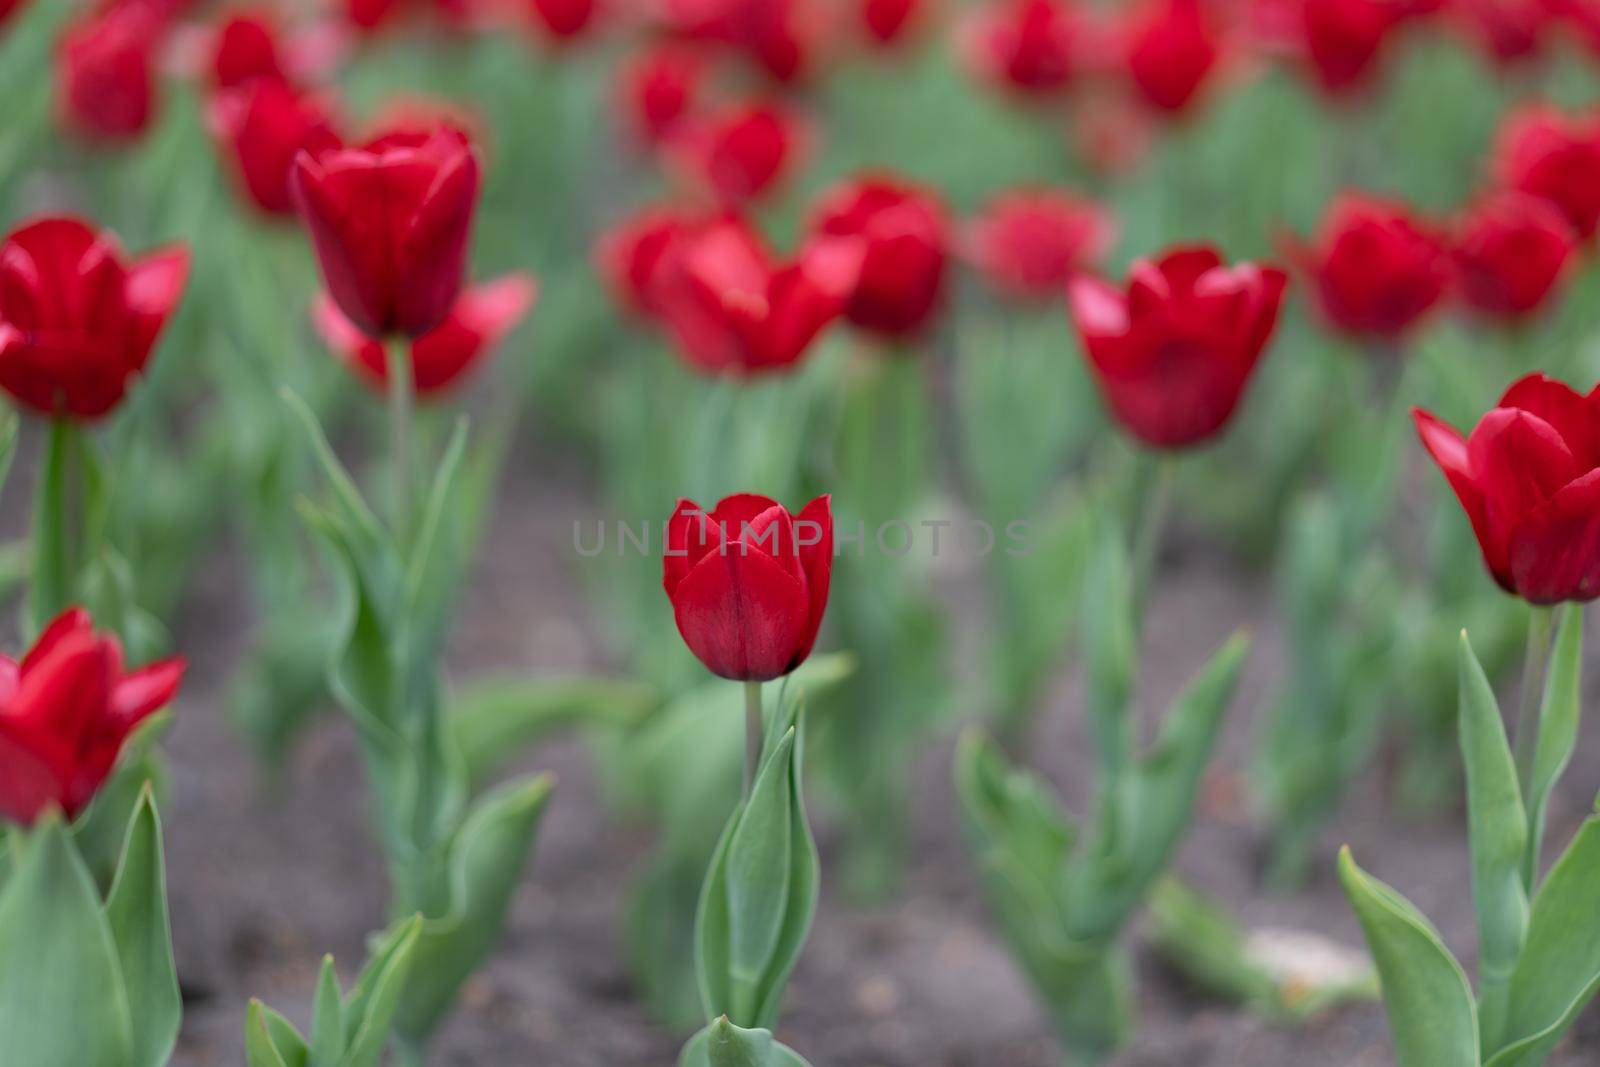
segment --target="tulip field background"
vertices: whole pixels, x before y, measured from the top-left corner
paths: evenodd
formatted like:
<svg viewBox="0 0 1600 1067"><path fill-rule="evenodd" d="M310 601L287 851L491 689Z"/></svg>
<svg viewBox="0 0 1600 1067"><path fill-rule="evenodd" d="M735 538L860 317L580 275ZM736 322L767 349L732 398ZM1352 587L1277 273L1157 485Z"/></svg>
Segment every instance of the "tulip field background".
<svg viewBox="0 0 1600 1067"><path fill-rule="evenodd" d="M826 0L738 0L795 32L801 70L729 41L702 42L687 134L642 131L638 64L696 4L400 0L375 30L354 25L360 3L260 1L296 74L354 139L396 115L450 119L477 145L484 181L469 248L472 279L532 276L538 297L452 388L419 399L413 431L430 470L463 413L472 425L459 521L469 551L445 644L444 677L477 785L550 770L555 786L499 940L427 1050L438 1067L667 1065L704 1022L695 988L692 930L701 877L740 788L737 686L712 677L685 647L661 584L662 525L676 504L754 490L792 507L829 491L840 529L900 519L920 532L911 552L841 550L817 650L794 677L807 692L806 790L823 869L820 908L775 1032L816 1067L1040 1067L1062 1063L1055 1030L991 916L952 769L965 730L980 726L1081 813L1097 798L1085 665L1099 616L1095 524L1169 500L1145 589L1135 702L1143 737L1233 630L1253 641L1187 834L1130 931L1137 1021L1115 1067L1375 1067L1396 1062L1363 937L1335 870L1340 846L1415 903L1473 975L1477 942L1457 734L1457 638L1464 627L1508 708L1514 702L1530 610L1486 573L1467 519L1411 427L1413 405L1467 429L1522 375L1539 370L1586 392L1600 377L1600 260L1588 235L1538 310L1510 323L1475 313L1451 286L1419 322L1380 341L1345 334L1317 304L1318 228L1339 198L1358 191L1402 205L1447 244L1505 175L1507 117L1545 105L1592 124L1589 188L1600 191L1600 12L1551 0L1347 1L1393 19L1375 63L1337 94L1320 85L1296 29L1316 0L1201 0L1224 42L1199 94L1176 114L1151 105L1120 68L1120 45L1084 46L1059 93L1026 92L984 68L979 23L1009 0L909 0ZM93 218L134 253L182 241L193 258L184 298L128 398L87 430L101 452L111 556L96 596L117 606L130 661L182 654L189 671L159 750L171 926L185 1008L177 1067L243 1064L244 1007L255 996L309 1026L324 953L350 978L390 915L361 742L328 689L334 574L309 531L304 503L333 495L284 392L302 398L366 493L385 500L384 399L318 327L319 265L294 210L269 215L245 193L212 63L231 4L179 3L144 61L155 86L148 122L130 136L87 130L63 98L70 32L108 4L0 3L0 210L7 230L46 212ZM824 197L862 173L925 187L947 219L943 289L924 329L888 342L834 321L789 366L720 376L640 305L617 261L618 234L646 208L738 213L784 258L806 243ZM1276 332L1226 431L1161 467L1106 412L1060 283L1026 299L1000 286L975 222L1001 193L1043 187L1099 208L1074 269L1121 284L1135 260L1204 241L1229 261L1277 264L1290 278ZM20 444L3 495L0 589L21 608L40 562L27 547L49 424L19 406ZM1547 815L1547 863L1591 812L1600 777L1600 730L1587 722ZM1028 525L1032 554L930 549L926 521ZM781 128L716 145L716 117L746 104L777 109ZM1600 1015L1591 1005L1546 1063L1600 1063ZM1077 0L1082 18L1108 28L1147 9L1129 0ZM111 61L79 109L131 91ZM1533 55L1498 59L1522 21L1542 34ZM618 523L652 532L647 549L619 544Z"/></svg>

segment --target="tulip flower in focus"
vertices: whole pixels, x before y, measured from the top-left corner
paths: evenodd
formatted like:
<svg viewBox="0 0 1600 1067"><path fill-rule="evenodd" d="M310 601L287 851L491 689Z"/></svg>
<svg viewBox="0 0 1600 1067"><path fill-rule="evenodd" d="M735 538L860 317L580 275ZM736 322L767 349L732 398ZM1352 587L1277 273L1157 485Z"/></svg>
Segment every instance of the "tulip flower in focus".
<svg viewBox="0 0 1600 1067"><path fill-rule="evenodd" d="M257 207L271 215L293 215L296 209L289 182L296 158L303 151L315 155L338 148L342 143L324 102L277 79L262 77L219 93L211 105L211 120L221 148L228 155L242 187Z"/></svg>
<svg viewBox="0 0 1600 1067"><path fill-rule="evenodd" d="M1157 261L1139 260L1131 267L1126 293L1087 275L1076 280L1068 287L1072 313L1094 373L1114 415L1127 431L1151 447L1171 449L1197 446L1219 433L1231 418L1275 327L1288 277L1281 269L1248 263L1228 267L1213 248L1200 246L1173 250Z"/></svg>
<svg viewBox="0 0 1600 1067"><path fill-rule="evenodd" d="M701 119L690 119L668 146L669 154L677 166L724 204L739 205L765 194L791 170L802 139L799 122L784 108L769 102L737 105Z"/></svg>
<svg viewBox="0 0 1600 1067"><path fill-rule="evenodd" d="M1345 94L1368 82L1385 47L1402 20L1402 14L1397 5L1386 0L1303 0L1302 9L1303 44L1306 56L1321 88L1329 94Z"/></svg>
<svg viewBox="0 0 1600 1067"><path fill-rule="evenodd" d="M1105 208L1069 194L1042 189L1013 191L996 198L979 217L972 219L965 228L962 243L965 256L999 288L1024 299L1051 300L1063 295L1067 281L1108 252L1116 237L1116 227Z"/></svg>
<svg viewBox="0 0 1600 1067"><path fill-rule="evenodd" d="M1059 0L988 0L983 8L974 12L960 29L958 43L967 62L986 81L1029 94L1054 94L1067 87L1076 72L1081 26L1080 15Z"/></svg>
<svg viewBox="0 0 1600 1067"><path fill-rule="evenodd" d="M125 673L121 645L114 636L95 633L87 611L72 607L49 624L20 662L0 655L0 817L23 826L31 825L47 808L57 807L70 821L83 811L108 778L126 741L141 722L173 700L186 667L181 659L168 659Z"/></svg>
<svg viewBox="0 0 1600 1067"><path fill-rule="evenodd" d="M664 273L661 269L677 241L691 230L691 224L682 215L666 209L650 208L622 221L603 234L595 247L594 264L620 305L640 315L660 314L664 310L659 296Z"/></svg>
<svg viewBox="0 0 1600 1067"><path fill-rule="evenodd" d="M410 360L415 395L425 398L446 392L474 371L531 310L537 295L537 284L530 275L518 274L464 289L447 319L438 328L412 341ZM314 306L314 322L325 343L382 394L388 382L388 366L382 343L357 330L325 294L320 294Z"/></svg>
<svg viewBox="0 0 1600 1067"><path fill-rule="evenodd" d="M1517 381L1466 437L1422 408L1413 413L1422 442L1450 483L1470 521L1489 572L1504 589L1536 605L1591 600L1600 595L1600 479L1600 387L1586 395L1536 373Z"/></svg>
<svg viewBox="0 0 1600 1067"><path fill-rule="evenodd" d="M620 102L631 130L647 144L659 144L676 132L697 101L706 72L706 59L699 51L682 45L668 43L656 46L638 55L621 69Z"/></svg>
<svg viewBox="0 0 1600 1067"><path fill-rule="evenodd" d="M1295 257L1314 283L1319 306L1330 324L1349 335L1386 343L1396 342L1441 300L1449 280L1449 262L1443 242L1402 203L1347 194L1334 202L1311 246L1294 249Z"/></svg>
<svg viewBox="0 0 1600 1067"><path fill-rule="evenodd" d="M818 236L857 238L865 251L859 280L844 314L860 329L888 337L903 338L921 331L928 323L941 302L949 240L948 225L943 208L933 193L887 176L873 176L842 183L821 199L811 225Z"/></svg>
<svg viewBox="0 0 1600 1067"><path fill-rule="evenodd" d="M72 217L51 217L30 222L9 235L0 247L0 386L21 404L45 415L90 420L112 411L144 368L161 330L178 303L187 278L189 255L182 247L158 251L132 263L125 263L113 236Z"/></svg>
<svg viewBox="0 0 1600 1067"><path fill-rule="evenodd" d="M811 652L826 609L833 561L833 521L829 496L817 497L796 516L768 497L747 493L726 497L708 514L690 500L680 500L667 526L664 559L664 586L679 630L690 650L714 673L729 680L767 682L799 668Z"/></svg>
<svg viewBox="0 0 1600 1067"><path fill-rule="evenodd" d="M406 131L386 134L359 147L299 153L291 174L291 187L298 209L307 223L330 295L346 317L366 334L377 339L400 333L416 339L442 324L457 300L465 273L466 245L480 185L479 165L473 147L459 130L443 126L430 134Z"/></svg>
<svg viewBox="0 0 1600 1067"><path fill-rule="evenodd" d="M1206 80L1216 67L1221 50L1218 34L1200 0L1155 0L1145 11L1133 17L1129 30L1127 62L1131 78L1144 100L1154 107L1169 112L1182 112L1195 100Z"/></svg>
<svg viewBox="0 0 1600 1067"><path fill-rule="evenodd" d="M113 6L88 15L72 24L62 38L57 87L60 111L71 128L89 138L108 141L128 140L145 132L154 115L156 91L154 66L161 25L140 7L131 5L123 7Z"/></svg>
<svg viewBox="0 0 1600 1067"><path fill-rule="evenodd" d="M1550 203L1516 192L1502 192L1472 211L1463 221L1453 250L1462 299L1475 310L1506 320L1522 319L1541 309L1553 295L1574 260L1578 244L1576 235L1561 212Z"/></svg>
<svg viewBox="0 0 1600 1067"><path fill-rule="evenodd" d="M1592 115L1573 116L1543 105L1535 105L1513 114L1502 127L1497 147L1497 175L1505 186L1547 200L1559 208L1584 239L1592 236L1600 225L1600 119Z"/></svg>
<svg viewBox="0 0 1600 1067"><path fill-rule="evenodd" d="M808 242L789 263L774 262L757 235L744 223L732 218L697 230L670 244L658 277L650 281L651 300L672 333L685 360L703 372L752 374L783 369L797 362L814 339L843 312L860 276L863 252L859 241L826 237Z"/></svg>

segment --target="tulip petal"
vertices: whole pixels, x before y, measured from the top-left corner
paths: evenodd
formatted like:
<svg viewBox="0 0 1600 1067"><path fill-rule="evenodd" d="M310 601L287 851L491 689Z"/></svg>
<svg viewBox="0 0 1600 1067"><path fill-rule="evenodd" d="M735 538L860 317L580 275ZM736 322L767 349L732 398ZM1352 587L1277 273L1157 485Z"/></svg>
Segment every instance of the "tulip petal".
<svg viewBox="0 0 1600 1067"><path fill-rule="evenodd" d="M180 658L169 658L146 666L124 676L116 682L110 695L109 711L112 718L127 730L171 702L179 688L186 670L186 662Z"/></svg>
<svg viewBox="0 0 1600 1067"><path fill-rule="evenodd" d="M714 552L703 557L678 585L672 598L677 626L690 649L712 672L729 679L765 681L781 676L796 662L809 622L809 601L803 582L764 553L731 551Z"/></svg>
<svg viewBox="0 0 1600 1067"><path fill-rule="evenodd" d="M669 597L673 596L678 585L686 574L708 552L720 547L723 537L720 526L712 521L710 515L692 500L681 498L667 524L664 557L664 588Z"/></svg>
<svg viewBox="0 0 1600 1067"><path fill-rule="evenodd" d="M24 826L29 825L52 803L58 803L65 787L50 762L35 750L30 739L17 736L5 716L0 715L0 817Z"/></svg>
<svg viewBox="0 0 1600 1067"><path fill-rule="evenodd" d="M799 560L805 574L809 601L808 624L801 641L798 658L804 659L813 648L825 611L829 595L834 554L834 527L830 495L823 495L809 502L796 519L796 535L799 547Z"/></svg>
<svg viewBox="0 0 1600 1067"><path fill-rule="evenodd" d="M1421 441L1442 471L1465 511L1484 556L1486 566L1499 584L1510 592L1514 587L1509 565L1504 549L1491 535L1484 497L1472 475L1466 439L1454 428L1423 409L1414 408L1412 414Z"/></svg>
<svg viewBox="0 0 1600 1067"><path fill-rule="evenodd" d="M36 668L68 637L77 634L90 632L92 623L89 613L79 605L64 610L47 624L28 653L23 658L20 665L21 674L26 675Z"/></svg>
<svg viewBox="0 0 1600 1067"><path fill-rule="evenodd" d="M190 269L190 255L186 248L178 246L153 253L136 263L127 275L125 285L126 305L134 319L133 370L142 370L160 333L182 296Z"/></svg>
<svg viewBox="0 0 1600 1067"><path fill-rule="evenodd" d="M397 250L396 308L399 329L416 338L438 327L449 314L459 294L465 273L467 237L480 188L480 170L476 156L462 138L456 151L443 163L400 239ZM391 220L391 225L399 225L403 220Z"/></svg>
<svg viewBox="0 0 1600 1067"><path fill-rule="evenodd" d="M1569 600L1588 601L1600 596L1600 470L1594 470L1565 487L1536 509L1515 530L1509 548L1510 567L1516 591L1525 599L1539 605Z"/></svg>
<svg viewBox="0 0 1600 1067"><path fill-rule="evenodd" d="M1524 410L1542 419L1559 433L1580 469L1585 470L1600 466L1600 408L1565 384L1536 373L1522 378L1509 388L1499 403L1498 407Z"/></svg>
<svg viewBox="0 0 1600 1067"><path fill-rule="evenodd" d="M1069 303L1077 328L1087 338L1113 338L1125 336L1129 328L1129 312L1128 303L1123 294L1102 279L1089 276L1080 276L1073 279L1068 288Z"/></svg>

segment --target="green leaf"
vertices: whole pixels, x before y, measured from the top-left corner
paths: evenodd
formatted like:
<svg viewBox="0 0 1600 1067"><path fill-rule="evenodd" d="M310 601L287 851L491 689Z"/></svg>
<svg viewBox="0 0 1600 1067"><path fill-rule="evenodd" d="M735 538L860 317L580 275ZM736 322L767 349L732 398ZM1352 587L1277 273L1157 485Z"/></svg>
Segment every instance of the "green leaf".
<svg viewBox="0 0 1600 1067"><path fill-rule="evenodd" d="M1532 902L1525 945L1512 978L1504 1032L1506 1045L1490 1062L1491 1067L1532 1067L1539 1064L1600 986L1600 922L1595 922L1595 902L1600 899L1600 816L1591 816L1580 828L1571 845L1554 866Z"/></svg>
<svg viewBox="0 0 1600 1067"><path fill-rule="evenodd" d="M1427 920L1406 900L1389 887L1365 874L1355 863L1347 846L1339 855L1339 878L1363 929L1378 970L1395 1045L1397 1067L1479 1067L1479 1040L1476 1007L1466 976Z"/></svg>
<svg viewBox="0 0 1600 1067"><path fill-rule="evenodd" d="M805 1060L796 1053L774 1040L771 1031L766 1029L744 1029L731 1024L726 1016L722 1016L695 1035L686 1045L679 1059L679 1067L809 1067Z"/></svg>
<svg viewBox="0 0 1600 1067"><path fill-rule="evenodd" d="M820 887L820 861L803 800L804 728L803 718L796 712L789 730L795 736L793 753L788 765L788 802L790 854L787 894L788 904L778 940L758 988L755 1017L761 1026L776 1027L783 996L790 977L801 955L815 915Z"/></svg>
<svg viewBox="0 0 1600 1067"><path fill-rule="evenodd" d="M1580 714L1583 605L1569 605L1565 609L1550 662L1539 718L1539 730L1532 779L1526 786L1528 829L1523 874L1526 886L1531 890L1538 875L1548 798L1571 758L1576 745Z"/></svg>
<svg viewBox="0 0 1600 1067"><path fill-rule="evenodd" d="M90 875L69 839L59 817L48 813L21 842L22 854L0 898L0 1028L8 1060L30 1065L120 1065L132 1062L133 1032L130 1009L112 935Z"/></svg>
<svg viewBox="0 0 1600 1067"><path fill-rule="evenodd" d="M1481 1033L1483 1047L1491 1051L1499 1047L1507 987L1523 944L1528 918L1528 905L1522 870L1528 831L1516 769L1493 690L1463 631L1459 645L1459 733L1466 774L1473 891L1480 937Z"/></svg>
<svg viewBox="0 0 1600 1067"><path fill-rule="evenodd" d="M339 984L332 955L324 955L315 994L311 1035L310 1060L313 1067L340 1067L344 1052L345 1030L343 1014L343 996Z"/></svg>
<svg viewBox="0 0 1600 1067"><path fill-rule="evenodd" d="M510 901L527 861L553 782L547 774L508 784L483 796L473 807L451 844L448 860L451 902L448 914L426 918L413 956L410 980L405 983L395 1028L410 1041L425 1039L451 1007L462 983L480 966L498 939Z"/></svg>
<svg viewBox="0 0 1600 1067"><path fill-rule="evenodd" d="M117 766L90 806L69 828L74 844L102 892L108 892L122 858L130 823L147 787L158 797L165 783L165 772L155 745L169 728L174 718L169 708L144 720L125 744Z"/></svg>
<svg viewBox="0 0 1600 1067"><path fill-rule="evenodd" d="M303 1039L288 1021L257 999L251 999L247 1010L245 1042L248 1067L308 1067L309 1051Z"/></svg>
<svg viewBox="0 0 1600 1067"><path fill-rule="evenodd" d="M1137 660L1137 640L1134 593L1125 549L1112 525L1107 523L1084 589L1082 632L1085 645L1086 691L1090 730L1096 752L1096 766L1101 779L1101 795L1115 790L1135 751L1131 704Z"/></svg>
<svg viewBox="0 0 1600 1067"><path fill-rule="evenodd" d="M128 826L125 845L106 905L106 916L115 945L130 1011L133 1058L130 1063L136 1067L165 1067L175 1046L183 1012L171 941L161 829L151 786L145 784Z"/></svg>
<svg viewBox="0 0 1600 1067"><path fill-rule="evenodd" d="M620 728L636 725L653 709L657 698L651 686L623 681L582 677L576 678L504 678L481 682L455 696L446 726L464 763L468 779L475 784L484 782L507 760L547 734L561 728L595 726Z"/></svg>
<svg viewBox="0 0 1600 1067"><path fill-rule="evenodd" d="M391 1025L410 973L413 957L423 929L422 916L414 916L392 928L383 941L373 952L344 1005L345 1041L346 1050L341 1067L375 1067L381 1058L389 1037Z"/></svg>

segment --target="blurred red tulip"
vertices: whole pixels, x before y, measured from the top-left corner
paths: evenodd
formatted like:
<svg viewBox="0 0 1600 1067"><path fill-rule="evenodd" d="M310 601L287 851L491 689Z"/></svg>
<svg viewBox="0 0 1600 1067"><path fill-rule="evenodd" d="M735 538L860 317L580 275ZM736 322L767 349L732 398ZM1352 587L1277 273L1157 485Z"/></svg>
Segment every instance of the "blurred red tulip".
<svg viewBox="0 0 1600 1067"><path fill-rule="evenodd" d="M949 241L948 226L942 206L932 193L889 176L873 176L843 183L824 196L816 210L813 227L818 235L859 239L865 251L860 276L845 312L854 326L883 335L900 338L918 332L928 325L941 302Z"/></svg>
<svg viewBox="0 0 1600 1067"><path fill-rule="evenodd" d="M664 556L664 588L673 606L676 624L686 644L709 670L724 678L741 681L769 681L797 669L811 653L826 609L833 562L833 522L830 496L815 498L796 516L768 497L745 493L724 498L709 515L689 499L680 499L667 526Z"/></svg>
<svg viewBox="0 0 1600 1067"><path fill-rule="evenodd" d="M186 666L181 659L168 659L125 673L121 645L114 636L94 633L90 616L81 608L71 608L50 623L20 662L0 656L0 817L27 827L52 806L72 820L88 806L111 773L125 743L140 723L174 699Z"/></svg>
<svg viewBox="0 0 1600 1067"><path fill-rule="evenodd" d="M1467 436L1422 409L1413 410L1421 440L1446 477L1471 522L1488 570L1504 589L1534 604L1592 600L1600 595L1600 387L1586 396L1536 373L1517 381Z"/></svg>
<svg viewBox="0 0 1600 1067"><path fill-rule="evenodd" d="M668 43L654 46L636 56L623 66L620 75L620 102L631 130L645 143L658 144L677 131L698 100L707 70L706 58L698 49L680 44Z"/></svg>
<svg viewBox="0 0 1600 1067"><path fill-rule="evenodd" d="M344 0L344 10L347 22L359 31L372 32L382 29L400 14L406 5L407 0Z"/></svg>
<svg viewBox="0 0 1600 1067"><path fill-rule="evenodd" d="M552 38L563 40L576 37L589 27L596 13L596 0L527 0L528 10L540 27Z"/></svg>
<svg viewBox="0 0 1600 1067"><path fill-rule="evenodd" d="M1215 68L1221 52L1218 30L1203 8L1201 0L1155 0L1144 11L1134 17L1129 28L1127 63L1134 84L1144 99L1154 107L1171 112L1181 112L1194 101L1207 78Z"/></svg>
<svg viewBox="0 0 1600 1067"><path fill-rule="evenodd" d="M1505 186L1547 200L1563 212L1582 237L1592 237L1600 223L1600 117L1569 115L1545 105L1534 105L1516 112L1502 125L1497 152L1497 173Z"/></svg>
<svg viewBox="0 0 1600 1067"><path fill-rule="evenodd" d="M994 199L981 216L970 221L964 229L962 245L966 257L1000 289L1025 299L1056 299L1064 295L1067 281L1109 251L1117 231L1107 209L1067 193L1043 190L1017 190Z"/></svg>
<svg viewBox="0 0 1600 1067"><path fill-rule="evenodd" d="M257 207L268 214L293 215L295 207L289 180L297 156L302 150L314 155L337 148L341 143L328 108L318 99L279 80L260 78L217 94L211 109L212 123L221 147L229 157L243 190Z"/></svg>
<svg viewBox="0 0 1600 1067"><path fill-rule="evenodd" d="M458 130L443 126L429 136L411 132L386 134L361 147L299 153L291 173L291 187L296 203L309 228L329 292L347 318L375 339L401 333L416 338L433 330L445 320L459 295L465 270L466 246L481 181L477 157L466 137Z"/></svg>
<svg viewBox="0 0 1600 1067"><path fill-rule="evenodd" d="M649 299L673 335L684 358L693 367L707 373L752 374L782 370L796 363L819 333L840 315L861 271L862 251L859 241L830 238L810 241L790 263L774 263L758 236L742 221L730 218L683 234L669 244L649 286Z"/></svg>
<svg viewBox="0 0 1600 1067"><path fill-rule="evenodd" d="M1197 246L1173 250L1157 261L1139 260L1131 267L1126 294L1097 278L1082 275L1069 286L1072 313L1093 370L1113 414L1128 432L1152 447L1170 449L1193 447L1217 435L1228 423L1275 328L1288 277L1281 269L1248 263L1227 267L1213 247Z"/></svg>
<svg viewBox="0 0 1600 1067"><path fill-rule="evenodd" d="M656 15L678 36L699 41L720 43L738 50L774 79L785 82L797 81L809 71L816 46L825 34L826 13L817 0L655 0Z"/></svg>
<svg viewBox="0 0 1600 1067"><path fill-rule="evenodd" d="M859 0L860 17L869 39L879 45L887 46L898 42L916 22L924 0Z"/></svg>
<svg viewBox="0 0 1600 1067"><path fill-rule="evenodd" d="M0 0L0 28L3 28L5 22L22 9L27 0Z"/></svg>
<svg viewBox="0 0 1600 1067"><path fill-rule="evenodd" d="M1365 84L1374 70L1383 49L1402 20L1403 10L1388 0L1303 0L1302 19L1305 52L1320 86L1330 94L1346 93Z"/></svg>
<svg viewBox="0 0 1600 1067"><path fill-rule="evenodd" d="M156 90L153 60L161 26L142 8L115 6L78 20L68 28L62 40L58 77L58 96L64 121L76 132L95 139L114 141L136 137L147 129L154 113Z"/></svg>
<svg viewBox="0 0 1600 1067"><path fill-rule="evenodd" d="M664 312L659 295L663 277L662 267L667 261L675 243L693 227L682 215L665 209L650 208L620 222L602 235L595 248L595 265L621 305L640 315L656 315Z"/></svg>
<svg viewBox="0 0 1600 1067"><path fill-rule="evenodd" d="M1082 24L1080 14L1059 0L988 0L985 7L973 13L959 31L958 43L968 63L987 81L1032 94L1053 94L1065 88L1073 78Z"/></svg>
<svg viewBox="0 0 1600 1067"><path fill-rule="evenodd" d="M51 217L36 220L11 233L0 246L0 386L20 403L44 415L93 420L113 410L145 367L157 337L182 296L190 258L183 248L164 249L126 266L114 238L74 218Z"/></svg>
<svg viewBox="0 0 1600 1067"><path fill-rule="evenodd" d="M535 303L538 287L531 274L516 274L463 290L448 318L436 329L416 339L411 346L411 362L415 394L424 398L446 392L473 371L525 317ZM361 332L340 312L336 304L325 294L319 294L313 310L314 322L325 343L381 393L388 383L387 357L382 344Z"/></svg>
<svg viewBox="0 0 1600 1067"><path fill-rule="evenodd" d="M1501 64L1511 64L1536 57L1541 50L1546 32L1555 20L1554 6L1547 0L1453 0L1451 12L1468 33L1481 44L1487 54Z"/></svg>
<svg viewBox="0 0 1600 1067"><path fill-rule="evenodd" d="M679 169L725 204L740 205L770 191L793 167L794 159L801 149L802 136L800 122L785 108L769 101L734 105L708 116L688 120L667 146L669 155Z"/></svg>
<svg viewBox="0 0 1600 1067"><path fill-rule="evenodd" d="M239 11L230 16L218 29L214 46L212 65L213 85L223 89L232 88L259 77L281 81L287 80L280 56L277 25L269 11Z"/></svg>
<svg viewBox="0 0 1600 1067"><path fill-rule="evenodd" d="M1400 202L1347 194L1334 202L1310 247L1295 247L1294 256L1314 282L1321 311L1334 327L1349 334L1390 343L1397 341L1441 300L1449 280L1449 262L1444 242Z"/></svg>
<svg viewBox="0 0 1600 1067"><path fill-rule="evenodd" d="M1541 308L1551 297L1574 260L1578 244L1575 233L1559 210L1549 203L1523 194L1509 191L1498 194L1473 210L1464 220L1454 250L1462 297L1470 307L1486 314L1508 320L1524 318Z"/></svg>

